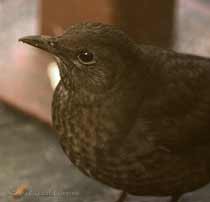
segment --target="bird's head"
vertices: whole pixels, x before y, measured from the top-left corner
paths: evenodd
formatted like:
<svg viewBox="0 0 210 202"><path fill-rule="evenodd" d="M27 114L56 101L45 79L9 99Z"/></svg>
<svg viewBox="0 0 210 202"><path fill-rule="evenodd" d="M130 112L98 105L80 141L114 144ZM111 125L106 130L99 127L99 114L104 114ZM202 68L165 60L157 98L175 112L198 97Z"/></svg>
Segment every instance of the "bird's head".
<svg viewBox="0 0 210 202"><path fill-rule="evenodd" d="M58 64L62 83L64 84L65 88L82 88L93 93L103 93L113 88L122 80L129 76L133 70L131 65L135 64L135 43L128 38L126 34L111 25L106 25L98 23L80 23L69 28L63 35L55 37L41 36L29 36L21 38L20 41L36 47L48 52L49 53L54 55Z"/></svg>

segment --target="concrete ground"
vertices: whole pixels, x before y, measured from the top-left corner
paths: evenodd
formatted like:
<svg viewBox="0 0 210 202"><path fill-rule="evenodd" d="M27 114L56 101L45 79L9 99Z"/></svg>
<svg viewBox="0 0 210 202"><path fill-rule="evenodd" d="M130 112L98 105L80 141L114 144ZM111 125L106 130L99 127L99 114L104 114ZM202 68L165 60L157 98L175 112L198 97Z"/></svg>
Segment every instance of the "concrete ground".
<svg viewBox="0 0 210 202"><path fill-rule="evenodd" d="M49 126L32 117L31 117L16 109L0 101L0 188L0 201L5 202L108 202L106 201L114 202L118 197L120 192L99 183L85 176L73 165L70 162L64 154L56 138L55 133ZM185 195L180 202L210 202L210 185L209 185L193 193ZM169 197L163 198L129 196L125 202L165 202L169 200ZM13 197L20 192L21 198ZM27 191L24 196L24 189Z"/></svg>
<svg viewBox="0 0 210 202"><path fill-rule="evenodd" d="M0 102L0 181L0 202L13 202L17 201L26 202L65 202L69 201L76 202L88 201L92 202L101 201L107 201L113 199L117 196L117 192L110 189L86 177L75 168L65 156L55 137L54 131L47 125L13 108L2 102ZM22 186L26 186L29 192L19 199L14 199L13 194Z"/></svg>

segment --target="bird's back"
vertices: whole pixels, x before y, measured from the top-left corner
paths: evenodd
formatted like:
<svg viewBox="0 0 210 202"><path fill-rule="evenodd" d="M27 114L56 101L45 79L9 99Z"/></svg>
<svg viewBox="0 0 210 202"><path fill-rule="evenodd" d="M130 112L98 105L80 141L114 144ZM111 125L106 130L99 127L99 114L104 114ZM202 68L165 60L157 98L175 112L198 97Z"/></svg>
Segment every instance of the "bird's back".
<svg viewBox="0 0 210 202"><path fill-rule="evenodd" d="M168 51L149 47L148 50L144 46L145 56L147 61L149 72L147 76L150 83L150 92L139 105L138 114L134 125L130 133L125 140L125 145L132 145L132 155L138 157L138 150L140 153L148 151L139 160L145 168L145 183L142 181L138 183L142 185L138 192L143 192L144 188L151 191L154 185L154 192L160 193L167 192L172 195L191 191L209 182L210 178L210 90L210 59L191 55L181 54L172 51ZM149 143L152 146L148 148ZM147 89L149 85L145 85ZM127 156L129 159L129 151ZM146 177L147 173L150 177ZM148 182L149 186L145 186Z"/></svg>

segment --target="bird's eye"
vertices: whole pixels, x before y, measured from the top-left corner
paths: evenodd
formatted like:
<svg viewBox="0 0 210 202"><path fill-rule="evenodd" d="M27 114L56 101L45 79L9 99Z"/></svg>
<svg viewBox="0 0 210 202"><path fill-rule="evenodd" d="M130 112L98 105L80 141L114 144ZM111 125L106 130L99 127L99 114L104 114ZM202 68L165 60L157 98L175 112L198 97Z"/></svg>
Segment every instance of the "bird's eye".
<svg viewBox="0 0 210 202"><path fill-rule="evenodd" d="M83 65L88 65L95 64L96 62L94 58L94 54L91 52L87 50L82 50L78 55L77 57L80 63L85 64Z"/></svg>

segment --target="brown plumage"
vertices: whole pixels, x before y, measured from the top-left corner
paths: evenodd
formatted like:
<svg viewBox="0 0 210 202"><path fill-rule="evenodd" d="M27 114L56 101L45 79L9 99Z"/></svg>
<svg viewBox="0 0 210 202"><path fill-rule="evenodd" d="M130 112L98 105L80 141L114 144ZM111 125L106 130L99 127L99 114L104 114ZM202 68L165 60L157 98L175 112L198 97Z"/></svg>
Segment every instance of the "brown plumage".
<svg viewBox="0 0 210 202"><path fill-rule="evenodd" d="M181 194L197 189L210 182L210 59L184 54L149 46L138 45L115 27L98 23L83 23L72 27L63 35L58 37L49 37L37 36L25 37L19 40L42 49L56 56L61 76L61 80L54 93L52 109L53 123L64 151L73 163L85 174L115 188L137 195L173 196L173 201L177 200Z"/></svg>

